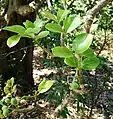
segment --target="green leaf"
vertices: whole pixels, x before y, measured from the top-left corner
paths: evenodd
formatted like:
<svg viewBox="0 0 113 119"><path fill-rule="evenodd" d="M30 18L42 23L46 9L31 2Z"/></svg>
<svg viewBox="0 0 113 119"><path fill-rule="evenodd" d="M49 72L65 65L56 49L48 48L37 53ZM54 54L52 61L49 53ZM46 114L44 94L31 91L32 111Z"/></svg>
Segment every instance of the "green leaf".
<svg viewBox="0 0 113 119"><path fill-rule="evenodd" d="M27 30L26 28L25 34L29 34L28 35L32 33L35 34L39 33L41 29L42 28L28 28Z"/></svg>
<svg viewBox="0 0 113 119"><path fill-rule="evenodd" d="M88 49L84 52L80 55L86 57L91 57L95 56L95 55L92 49L88 48L90 49Z"/></svg>
<svg viewBox="0 0 113 119"><path fill-rule="evenodd" d="M53 84L53 81L49 80L44 80L39 84L38 89L39 94L40 93L44 93L50 89Z"/></svg>
<svg viewBox="0 0 113 119"><path fill-rule="evenodd" d="M67 16L69 12L69 10L65 10L59 9L57 14L57 18L59 23L66 17L67 17Z"/></svg>
<svg viewBox="0 0 113 119"><path fill-rule="evenodd" d="M6 94L10 93L10 92L9 88L5 86L4 89L4 93Z"/></svg>
<svg viewBox="0 0 113 119"><path fill-rule="evenodd" d="M42 20L40 19L36 19L34 23L35 28L41 28L44 24Z"/></svg>
<svg viewBox="0 0 113 119"><path fill-rule="evenodd" d="M3 106L4 105L2 101L0 99L0 106ZM1 111L1 110L0 109L0 111Z"/></svg>
<svg viewBox="0 0 113 119"><path fill-rule="evenodd" d="M14 78L12 77L11 79L7 80L7 85L11 87L13 86L14 82Z"/></svg>
<svg viewBox="0 0 113 119"><path fill-rule="evenodd" d="M95 69L99 64L99 59L96 57L87 57L89 58L85 58L82 63L82 67L83 69L88 70Z"/></svg>
<svg viewBox="0 0 113 119"><path fill-rule="evenodd" d="M21 35L24 34L25 30L26 29L22 26L18 25L14 25L12 26L7 26L3 28L5 30L17 33Z"/></svg>
<svg viewBox="0 0 113 119"><path fill-rule="evenodd" d="M14 85L12 89L12 93L14 93L16 90L17 85Z"/></svg>
<svg viewBox="0 0 113 119"><path fill-rule="evenodd" d="M67 64L69 66L73 67L77 67L78 62L76 58L72 57L69 57L64 59L65 64Z"/></svg>
<svg viewBox="0 0 113 119"><path fill-rule="evenodd" d="M36 33L37 34L40 32L41 28L28 28L28 30L27 28L25 32L23 36L22 34L22 37L25 37L34 39Z"/></svg>
<svg viewBox="0 0 113 119"><path fill-rule="evenodd" d="M62 29L60 25L53 23L48 23L47 25L46 23L46 27L45 25L46 29L47 29L53 32L60 33L62 32Z"/></svg>
<svg viewBox="0 0 113 119"><path fill-rule="evenodd" d="M80 18L81 17L76 16L78 17L69 16L65 21L64 19L63 25L66 32L69 33L76 29L79 25L80 26L81 23Z"/></svg>
<svg viewBox="0 0 113 119"><path fill-rule="evenodd" d="M3 114L6 118L7 117L9 113L9 109L5 109L3 110Z"/></svg>
<svg viewBox="0 0 113 119"><path fill-rule="evenodd" d="M22 23L25 25L26 29L29 28L34 28L35 27L34 23L30 22L32 21L26 20L26 22Z"/></svg>
<svg viewBox="0 0 113 119"><path fill-rule="evenodd" d="M39 33L35 38L37 38L37 39L46 37L49 33L49 31L43 31Z"/></svg>
<svg viewBox="0 0 113 119"><path fill-rule="evenodd" d="M10 48L16 45L20 40L21 36L19 35L15 35L10 37L9 37L7 41L8 48L9 46Z"/></svg>
<svg viewBox="0 0 113 119"><path fill-rule="evenodd" d="M43 16L49 19L53 20L57 22L57 17L55 15L48 11L46 11L42 13Z"/></svg>
<svg viewBox="0 0 113 119"><path fill-rule="evenodd" d="M72 82L70 85L71 89L74 90L78 89L80 87L78 83L76 82Z"/></svg>
<svg viewBox="0 0 113 119"><path fill-rule="evenodd" d="M71 51L67 48L62 46L59 46L52 48L52 52L54 56L59 57L65 58L70 57L72 57L72 51Z"/></svg>
<svg viewBox="0 0 113 119"><path fill-rule="evenodd" d="M6 98L5 101L6 104L10 104L10 102L11 102L9 98Z"/></svg>
<svg viewBox="0 0 113 119"><path fill-rule="evenodd" d="M91 44L93 39L93 35L92 34L88 34L88 36L86 33L82 33L82 34L76 36L75 40L73 41L72 48L75 52L76 54L80 54L84 52L89 48Z"/></svg>

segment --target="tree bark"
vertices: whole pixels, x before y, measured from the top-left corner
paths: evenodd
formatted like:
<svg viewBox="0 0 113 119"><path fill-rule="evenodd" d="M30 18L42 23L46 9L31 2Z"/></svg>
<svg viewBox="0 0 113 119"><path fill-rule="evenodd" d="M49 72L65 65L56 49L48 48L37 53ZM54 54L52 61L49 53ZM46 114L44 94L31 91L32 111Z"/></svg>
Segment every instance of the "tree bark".
<svg viewBox="0 0 113 119"><path fill-rule="evenodd" d="M15 77L16 81L16 83L20 85L22 90L20 91L24 92L29 91L28 89L34 86L34 82L32 73L33 71L32 65L33 53L33 47L30 47L28 46L33 46L33 42L31 39L23 38L22 38L18 44L15 47L11 48L10 48L3 46L3 48L0 48L0 54L7 53L11 54L9 55L7 56L6 54L5 59L1 59L2 65L4 64L4 66L1 66L0 69L0 73L2 73L4 79L6 80L12 77ZM24 22L27 20L34 21L36 17L36 15L35 10L28 5L32 0L9 0L7 11L5 17L6 22L7 20L7 24L5 25L13 25L17 24L19 25L23 25L23 21ZM0 41L3 45L3 40L6 44L7 39L12 35L14 34L10 32L7 32L5 36L8 38L4 38L4 35L2 35L2 41L0 38ZM17 52L12 54L9 53L15 50L19 51ZM23 47L28 47L26 50L20 50L21 48L25 48ZM0 35L1 37L1 33Z"/></svg>
<svg viewBox="0 0 113 119"><path fill-rule="evenodd" d="M86 15L85 28L87 33L91 32L90 31L91 26L93 22L95 15L104 7L110 2L113 2L113 0L100 0L97 5L92 8L92 9L88 11Z"/></svg>

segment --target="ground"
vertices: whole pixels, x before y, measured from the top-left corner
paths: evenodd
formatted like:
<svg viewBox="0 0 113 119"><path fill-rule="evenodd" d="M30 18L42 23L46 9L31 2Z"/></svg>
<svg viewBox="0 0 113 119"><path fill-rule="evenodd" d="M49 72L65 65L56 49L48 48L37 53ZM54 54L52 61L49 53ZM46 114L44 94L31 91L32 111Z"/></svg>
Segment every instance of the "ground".
<svg viewBox="0 0 113 119"><path fill-rule="evenodd" d="M24 103L24 108L26 105L26 107L22 113L19 112L19 115L17 110L17 112L15 118L14 118L14 114L12 119L46 119L63 119L63 117L59 116L59 111L62 106L62 105L55 106L54 102L50 103L48 100L41 98L36 102L38 103L34 104L34 101L32 101ZM54 66L52 67L48 67L48 68L42 63L43 61L43 51L40 47L36 47L34 51L33 66L33 74L34 80L36 85L38 85L42 79L46 78L53 78L53 79L59 75L61 76L60 72L59 74L59 69ZM67 105L68 110L70 113L71 114L67 116L67 119L87 119L87 117L85 115L90 108L86 107L84 108L86 108L84 113L79 113L78 115L76 108L76 104L72 102L74 101L69 101ZM110 51L109 49L109 52L105 50L102 51L101 55L102 55L110 57L108 58L110 63L108 63L108 65L111 69L108 71L113 72L113 59L112 61L113 55L113 51L112 47ZM93 109L93 119L111 119L104 116L107 116L102 112L100 108L96 109L97 108ZM98 102L103 104L103 103L107 105L108 103L108 96L109 98L107 91L104 91L100 97ZM99 78L101 77L101 79L104 78L105 75L103 74L106 74L105 70L98 71L97 77L98 75L99 79L101 83L101 81ZM91 73L90 71L91 76L94 77L95 73L93 70ZM68 71L64 71L64 73L66 76L70 74L69 73ZM111 78L111 81L113 80L113 75L112 75L108 78ZM110 84L108 81L108 85L113 85L112 82ZM111 93L111 97L112 97L113 93ZM73 73L73 71L69 72L72 73ZM68 100L68 96L66 99L67 100ZM84 76L87 77L87 75ZM71 98L69 99L69 100L71 100ZM91 80L93 79L92 77ZM65 68L64 70L66 70ZM51 76L52 73L52 77ZM99 88L98 86L97 88ZM110 118L112 119L112 117ZM88 76L89 78L89 75Z"/></svg>

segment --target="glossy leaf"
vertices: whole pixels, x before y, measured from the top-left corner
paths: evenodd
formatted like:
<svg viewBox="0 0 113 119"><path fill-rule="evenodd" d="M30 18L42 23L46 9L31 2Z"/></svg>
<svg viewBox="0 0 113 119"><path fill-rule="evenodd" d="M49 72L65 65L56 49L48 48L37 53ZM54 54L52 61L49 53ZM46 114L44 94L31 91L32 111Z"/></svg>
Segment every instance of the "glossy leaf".
<svg viewBox="0 0 113 119"><path fill-rule="evenodd" d="M65 21L64 19L64 23L63 23L65 31L68 33L72 32L74 30L79 26L80 26L81 23L80 18L81 17L76 16L78 17L69 16Z"/></svg>
<svg viewBox="0 0 113 119"><path fill-rule="evenodd" d="M44 80L39 84L38 89L39 94L40 93L44 93L50 89L53 84L53 81L49 80Z"/></svg>
<svg viewBox="0 0 113 119"><path fill-rule="evenodd" d="M69 66L73 67L77 67L78 62L76 58L72 57L69 57L64 59L65 64L67 64Z"/></svg>
<svg viewBox="0 0 113 119"><path fill-rule="evenodd" d="M95 55L92 49L88 48L90 49L88 49L84 52L80 55L86 57L91 57L95 56Z"/></svg>
<svg viewBox="0 0 113 119"><path fill-rule="evenodd" d="M9 37L7 41L8 48L9 46L10 48L16 45L20 40L21 36L19 35L15 35L10 37Z"/></svg>
<svg viewBox="0 0 113 119"><path fill-rule="evenodd" d="M73 40L72 48L75 52L76 54L80 54L84 52L89 48L91 44L93 39L93 35L92 34L88 34L88 36L86 33L82 33L84 34L77 35L74 41Z"/></svg>
<svg viewBox="0 0 113 119"><path fill-rule="evenodd" d="M12 26L7 26L3 28L5 30L17 33L21 35L24 34L25 30L26 29L22 26L18 25L14 25Z"/></svg>
<svg viewBox="0 0 113 119"><path fill-rule="evenodd" d="M39 33L35 38L37 39L46 37L49 33L49 31L43 31Z"/></svg>
<svg viewBox="0 0 113 119"><path fill-rule="evenodd" d="M67 16L69 12L69 10L65 10L59 9L57 15L58 22L61 22L66 16L67 18Z"/></svg>
<svg viewBox="0 0 113 119"><path fill-rule="evenodd" d="M14 85L12 89L12 93L14 93L16 90L17 85Z"/></svg>
<svg viewBox="0 0 113 119"><path fill-rule="evenodd" d="M35 27L34 23L30 22L32 21L26 20L27 21L23 23L25 26L25 28L34 28Z"/></svg>
<svg viewBox="0 0 113 119"><path fill-rule="evenodd" d="M54 56L59 57L65 58L70 57L72 57L72 51L71 51L67 48L63 46L59 46L52 48L52 52Z"/></svg>
<svg viewBox="0 0 113 119"><path fill-rule="evenodd" d="M57 17L55 15L48 11L45 11L45 13L44 11L42 15L47 18L53 20L57 22Z"/></svg>
<svg viewBox="0 0 113 119"><path fill-rule="evenodd" d="M60 25L53 23L48 23L47 25L46 23L46 27L45 25L46 29L48 29L50 31L58 33L61 33L62 31L62 29Z"/></svg>
<svg viewBox="0 0 113 119"><path fill-rule="evenodd" d="M14 78L12 77L11 79L7 80L7 85L10 87L12 87L14 83Z"/></svg>
<svg viewBox="0 0 113 119"><path fill-rule="evenodd" d="M28 35L34 33L32 34L36 34L40 32L41 28L28 28L27 30L26 28L25 34L27 34Z"/></svg>
<svg viewBox="0 0 113 119"><path fill-rule="evenodd" d="M85 58L83 61L82 66L83 69L88 70L95 69L99 64L99 59L96 57L87 57L89 58Z"/></svg>
<svg viewBox="0 0 113 119"><path fill-rule="evenodd" d="M40 19L36 19L34 23L35 28L41 28L44 24L42 20Z"/></svg>

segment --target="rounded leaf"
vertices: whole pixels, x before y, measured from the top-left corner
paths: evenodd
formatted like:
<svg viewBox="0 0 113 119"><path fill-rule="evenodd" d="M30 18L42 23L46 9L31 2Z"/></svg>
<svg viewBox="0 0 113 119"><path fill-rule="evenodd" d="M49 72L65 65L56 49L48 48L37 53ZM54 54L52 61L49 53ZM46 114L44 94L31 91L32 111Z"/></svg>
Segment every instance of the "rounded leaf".
<svg viewBox="0 0 113 119"><path fill-rule="evenodd" d="M65 58L70 57L72 57L72 51L71 51L67 48L63 46L59 46L52 48L52 52L54 56L59 57Z"/></svg>
<svg viewBox="0 0 113 119"><path fill-rule="evenodd" d="M5 109L3 110L3 114L6 118L7 117L9 113L9 109Z"/></svg>
<svg viewBox="0 0 113 119"><path fill-rule="evenodd" d="M80 55L86 57L91 57L95 56L95 55L92 49L88 48L90 49L88 49L84 52Z"/></svg>
<svg viewBox="0 0 113 119"><path fill-rule="evenodd" d="M39 33L35 38L37 39L46 37L49 33L49 31L43 31Z"/></svg>
<svg viewBox="0 0 113 119"><path fill-rule="evenodd" d="M65 10L59 9L57 15L58 22L61 22L66 16L67 18L67 16L69 12L69 10Z"/></svg>
<svg viewBox="0 0 113 119"><path fill-rule="evenodd" d="M72 48L75 52L77 54L81 54L87 50L90 46L92 42L93 38L93 35L92 34L88 34L88 36L86 33L82 33L84 34L81 34L77 36L76 37L74 41L73 40Z"/></svg>
<svg viewBox="0 0 113 119"><path fill-rule="evenodd" d="M44 80L39 84L38 89L39 94L40 93L44 93L50 89L53 84L53 81L49 80Z"/></svg>
<svg viewBox="0 0 113 119"><path fill-rule="evenodd" d="M79 25L80 26L81 23L80 18L79 16L76 17L70 16L65 19L67 20L64 20L63 25L66 32L69 33L76 29Z"/></svg>
<svg viewBox="0 0 113 119"><path fill-rule="evenodd" d="M52 32L61 33L62 31L62 29L60 25L53 23L48 23L47 25L46 23L46 27L45 25L46 29L47 29Z"/></svg>
<svg viewBox="0 0 113 119"><path fill-rule="evenodd" d="M8 109L9 108L5 105L3 105L2 108L2 110Z"/></svg>
<svg viewBox="0 0 113 119"><path fill-rule="evenodd" d="M30 22L32 21L26 20L27 21L22 24L24 24L26 28L34 28L35 27L34 23Z"/></svg>
<svg viewBox="0 0 113 119"><path fill-rule="evenodd" d="M21 36L19 35L15 35L10 37L9 37L7 41L8 48L9 46L10 48L16 45L20 40Z"/></svg>
<svg viewBox="0 0 113 119"><path fill-rule="evenodd" d="M17 33L21 35L22 34L24 34L25 30L26 29L22 26L18 25L15 25L11 26L7 26L3 28L5 30Z"/></svg>
<svg viewBox="0 0 113 119"><path fill-rule="evenodd" d="M78 62L76 58L72 57L69 57L64 59L65 64L66 64L71 67L77 67Z"/></svg>
<svg viewBox="0 0 113 119"><path fill-rule="evenodd" d="M82 67L83 69L88 70L95 69L99 64L99 59L96 57L87 57L89 58L85 58L82 63Z"/></svg>
<svg viewBox="0 0 113 119"><path fill-rule="evenodd" d="M42 14L43 16L49 19L53 20L57 22L57 17L55 15L48 11L44 11Z"/></svg>

